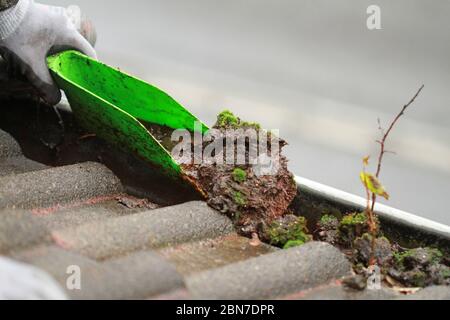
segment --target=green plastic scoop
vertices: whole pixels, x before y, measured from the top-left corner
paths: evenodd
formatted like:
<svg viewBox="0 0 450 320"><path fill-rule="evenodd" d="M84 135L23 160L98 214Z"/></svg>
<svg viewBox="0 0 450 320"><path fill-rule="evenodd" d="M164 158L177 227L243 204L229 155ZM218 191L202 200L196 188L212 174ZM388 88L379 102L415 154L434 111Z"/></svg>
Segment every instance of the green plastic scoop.
<svg viewBox="0 0 450 320"><path fill-rule="evenodd" d="M186 129L193 133L195 129L194 122L201 123L201 134L208 132L208 127L172 98L161 90L141 80L135 78L75 51L67 51L48 58L48 65L59 87L65 92L77 121L86 129L109 142L114 144L133 153L143 160L160 168L168 176L176 179L183 178L182 169L158 140L145 128L144 123L164 126L173 129Z"/></svg>

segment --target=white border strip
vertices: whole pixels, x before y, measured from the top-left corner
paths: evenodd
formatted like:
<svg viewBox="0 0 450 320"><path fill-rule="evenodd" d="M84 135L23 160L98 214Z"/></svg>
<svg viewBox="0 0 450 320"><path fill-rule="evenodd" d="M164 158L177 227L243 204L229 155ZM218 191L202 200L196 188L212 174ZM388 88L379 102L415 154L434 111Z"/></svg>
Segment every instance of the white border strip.
<svg viewBox="0 0 450 320"><path fill-rule="evenodd" d="M409 213L381 204L376 204L375 211L378 214L383 217L389 218L403 224L415 227L422 230L431 232L450 239L450 226L449 226ZM314 194L325 198L331 201L337 202L341 204L365 208L366 204L366 200L363 198L337 189L297 176L296 175L295 179L299 188L310 192Z"/></svg>

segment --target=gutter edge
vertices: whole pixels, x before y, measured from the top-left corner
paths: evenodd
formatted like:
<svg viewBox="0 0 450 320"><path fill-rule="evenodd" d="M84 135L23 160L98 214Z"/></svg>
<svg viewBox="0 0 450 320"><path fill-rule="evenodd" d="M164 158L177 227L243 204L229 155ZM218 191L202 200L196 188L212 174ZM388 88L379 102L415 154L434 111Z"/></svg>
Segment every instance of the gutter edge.
<svg viewBox="0 0 450 320"><path fill-rule="evenodd" d="M381 204L377 203L375 207L375 213L381 217L395 223L430 233L446 239L450 239L450 226L427 219L414 214L403 211ZM295 180L300 190L319 197L325 198L328 200L342 205L355 207L361 210L364 210L366 206L366 201L364 198L348 193L341 190L318 183L308 179L297 176L295 176Z"/></svg>

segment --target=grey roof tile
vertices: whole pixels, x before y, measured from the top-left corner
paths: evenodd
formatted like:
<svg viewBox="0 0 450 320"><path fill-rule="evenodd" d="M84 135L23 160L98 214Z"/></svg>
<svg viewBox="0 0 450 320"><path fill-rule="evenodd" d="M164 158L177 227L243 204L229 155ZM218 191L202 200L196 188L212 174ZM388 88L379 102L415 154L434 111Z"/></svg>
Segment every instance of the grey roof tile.
<svg viewBox="0 0 450 320"><path fill-rule="evenodd" d="M8 209L0 210L0 254L22 249L29 247L38 243L52 243L50 231L79 226L88 223L95 223L110 218L133 214L142 211L142 208L128 208L121 204L115 197L111 200L106 196L106 200L88 204L58 208L45 214L35 213L31 210L18 210ZM135 198L128 196L120 196L119 199L128 198Z"/></svg>
<svg viewBox="0 0 450 320"><path fill-rule="evenodd" d="M60 208L47 214L37 214L43 222L47 225L50 230L58 230L80 226L84 224L93 223L111 218L124 216L144 211L146 207L142 207L130 208L125 206L120 203L124 198L137 199L127 195L121 195L119 196L106 196L95 199L97 201L89 201L86 203L79 203ZM150 207L157 208L159 207L155 204L148 203Z"/></svg>
<svg viewBox="0 0 450 320"><path fill-rule="evenodd" d="M16 157L3 159L0 165L0 177L17 174L35 171L47 169L49 167L36 162L25 158L21 156L20 157Z"/></svg>
<svg viewBox="0 0 450 320"><path fill-rule="evenodd" d="M10 158L13 157L22 156L22 152L20 147L18 143L7 133L1 130L0 131L0 159Z"/></svg>
<svg viewBox="0 0 450 320"><path fill-rule="evenodd" d="M250 240L233 233L227 236L190 243L187 243L176 246L168 247L160 250L159 253L174 264L179 272L186 276L203 271L224 266L230 264L277 251L280 249L267 245L263 244L257 246L252 246Z"/></svg>
<svg viewBox="0 0 450 320"><path fill-rule="evenodd" d="M98 197L117 194L123 192L120 182L107 168L98 163L88 162L74 165L8 176L0 178L0 208L21 208L25 209L55 207L62 204L80 201L84 201Z"/></svg>
<svg viewBox="0 0 450 320"><path fill-rule="evenodd" d="M124 283L122 290L126 292L127 299L134 298L138 299L149 298L157 294L171 292L185 287L184 283L184 279L177 271L173 265L155 252L149 251L144 251L131 254L127 256L105 262L104 265L111 269L121 278Z"/></svg>
<svg viewBox="0 0 450 320"><path fill-rule="evenodd" d="M0 131L0 177L15 174L33 171L41 170L47 167L44 165L28 159L23 156L21 149L18 143L7 133L1 130Z"/></svg>
<svg viewBox="0 0 450 320"><path fill-rule="evenodd" d="M142 252L104 263L99 263L90 259L53 246L41 246L13 255L15 259L28 263L48 272L56 280L72 299L144 299L154 295L172 291L184 287L183 279L169 263L154 252ZM69 272L72 266L78 267L80 271L80 279L81 289L69 290L67 286L67 282L71 274Z"/></svg>
<svg viewBox="0 0 450 320"><path fill-rule="evenodd" d="M15 250L23 249L36 244L50 241L50 234L46 225L37 217L32 215L30 212L14 210L4 210L0 212L0 254L5 254Z"/></svg>
<svg viewBox="0 0 450 320"><path fill-rule="evenodd" d="M122 255L131 251L136 251L148 248L157 248L192 241L218 237L228 234L234 231L232 223L229 219L210 208L203 202L190 202L185 204L163 208L141 213L84 225L79 227L52 232L53 238L57 244L69 250L75 251L95 259L101 260Z"/></svg>
<svg viewBox="0 0 450 320"><path fill-rule="evenodd" d="M351 273L351 265L344 255L337 249L329 244L317 242L312 242L302 246L273 253L200 273L187 278L186 283L188 290L195 299L266 299L279 297L327 283L334 279L343 277Z"/></svg>

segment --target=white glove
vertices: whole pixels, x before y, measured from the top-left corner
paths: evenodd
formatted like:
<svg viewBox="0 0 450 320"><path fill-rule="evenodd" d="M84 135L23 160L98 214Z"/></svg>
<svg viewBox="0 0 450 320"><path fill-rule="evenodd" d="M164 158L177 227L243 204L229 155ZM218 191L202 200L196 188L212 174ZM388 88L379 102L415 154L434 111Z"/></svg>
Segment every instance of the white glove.
<svg viewBox="0 0 450 320"><path fill-rule="evenodd" d="M0 257L0 300L66 300L67 298L65 294L55 280L42 271L33 267L22 264L6 258Z"/></svg>
<svg viewBox="0 0 450 320"><path fill-rule="evenodd" d="M75 49L96 59L95 50L77 29L68 11L63 8L44 5L36 3L32 0L20 0L16 6L0 12L0 52L7 64L9 75L24 76L35 87L46 102L51 105L57 104L61 98L61 93L51 76L46 61L46 56L69 49ZM92 25L87 25L88 30Z"/></svg>

